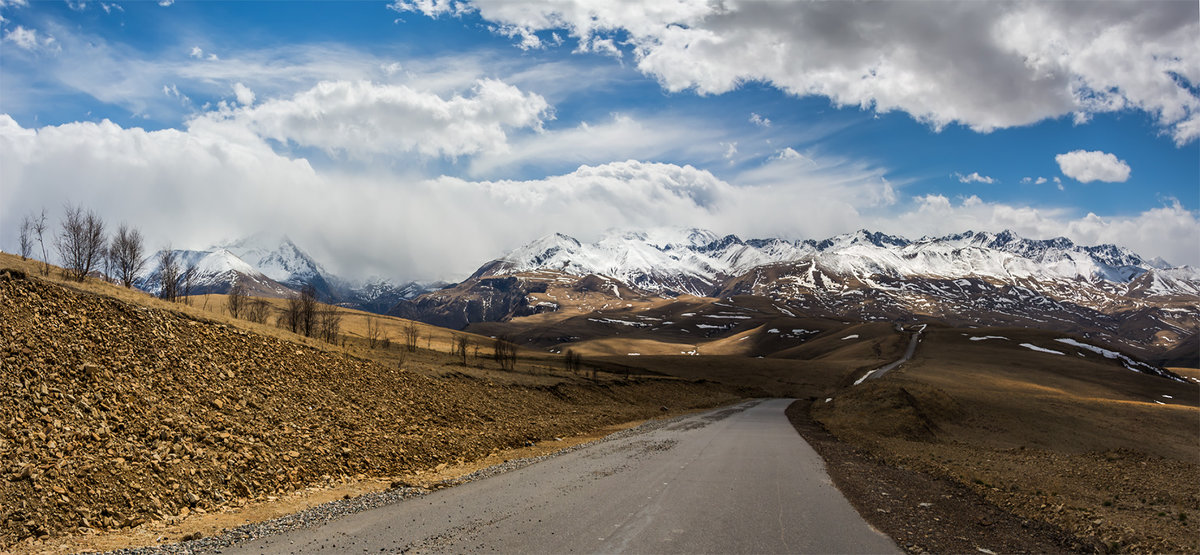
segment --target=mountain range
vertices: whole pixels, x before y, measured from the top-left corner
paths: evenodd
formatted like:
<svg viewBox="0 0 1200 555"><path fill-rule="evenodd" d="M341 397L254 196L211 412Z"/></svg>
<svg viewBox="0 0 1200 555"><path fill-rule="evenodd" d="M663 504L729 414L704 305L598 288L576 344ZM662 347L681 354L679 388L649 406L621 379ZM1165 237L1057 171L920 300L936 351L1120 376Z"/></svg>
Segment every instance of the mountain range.
<svg viewBox="0 0 1200 555"><path fill-rule="evenodd" d="M216 246L206 250L175 250L181 269L193 265L196 270L192 283L191 294L227 293L235 282L243 284L252 296L285 297L309 284L313 287L322 301L371 312L384 313L401 301L446 284L438 282L409 282L397 284L384 278L371 278L361 281L352 281L332 274L285 235L259 234ZM160 253L156 253L148 259L145 271L136 282L138 288L155 294L160 290L161 270L158 264Z"/></svg>
<svg viewBox="0 0 1200 555"><path fill-rule="evenodd" d="M500 321L561 309L560 303L544 298L546 290L562 284L602 292L617 300L623 296L677 297L683 295L718 299L747 295L770 298L781 313L869 321L932 321L957 326L991 325L1043 328L1097 336L1147 355L1171 350L1196 335L1200 325L1200 271L1189 267L1173 267L1162 259L1149 260L1127 249L1112 245L1080 246L1065 238L1028 239L1011 232L969 232L915 240L863 230L821 240L745 239L698 229L611 231L592 244L559 233L542 237L484 265L463 283L399 302L389 313L455 328L482 321Z"/></svg>

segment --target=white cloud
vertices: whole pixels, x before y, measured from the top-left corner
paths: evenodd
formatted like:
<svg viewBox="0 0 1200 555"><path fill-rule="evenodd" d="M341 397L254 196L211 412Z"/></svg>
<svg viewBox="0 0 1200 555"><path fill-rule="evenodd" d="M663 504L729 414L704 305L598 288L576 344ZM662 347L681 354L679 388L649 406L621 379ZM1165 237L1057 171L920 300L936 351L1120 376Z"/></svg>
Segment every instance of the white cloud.
<svg viewBox="0 0 1200 555"><path fill-rule="evenodd" d="M956 203L942 195L927 195L916 198L913 209L881 221L878 225L890 232L912 235L942 235L970 229L996 232L1010 229L1023 236L1033 238L1049 238L1063 236L1083 245L1114 244L1128 248L1145 257L1161 257L1174 264L1200 264L1200 252L1195 248L1200 239L1200 214L1186 209L1173 199L1162 206L1131 215L1102 217L1090 213L1082 217L1075 216L1063 209L1030 207L980 201L977 197L968 197Z"/></svg>
<svg viewBox="0 0 1200 555"><path fill-rule="evenodd" d="M52 36L42 35L41 39L37 30L18 25L5 33L3 38L5 42L10 42L21 49L32 52L38 51L44 49L57 50L56 39Z"/></svg>
<svg viewBox="0 0 1200 555"><path fill-rule="evenodd" d="M993 184L997 181L989 176L983 176L976 172L972 172L971 174L965 175L956 172L954 175L960 183L978 183Z"/></svg>
<svg viewBox="0 0 1200 555"><path fill-rule="evenodd" d="M174 4L175 0L160 0L156 3L162 7L168 7Z"/></svg>
<svg viewBox="0 0 1200 555"><path fill-rule="evenodd" d="M687 155L692 159L720 160L725 152L715 146L727 138L722 131L687 118L666 115L638 118L630 114L614 113L609 120L597 122L582 122L575 126L535 133L526 133L512 139L508 150L492 150L480 152L470 161L469 175L494 177L498 174L511 174L520 169L536 166L543 171L569 171L580 165L603 164L614 160L637 159L669 159Z"/></svg>
<svg viewBox="0 0 1200 555"><path fill-rule="evenodd" d="M271 99L258 104L206 115L192 122L192 126L240 127L276 141L323 149L331 154L344 153L357 157L415 152L425 156L455 157L482 152L507 151L507 130L540 127L550 108L543 98L497 80L484 79L476 82L469 95L455 95L449 98L401 85L388 85L362 81L326 81L286 99Z"/></svg>
<svg viewBox="0 0 1200 555"><path fill-rule="evenodd" d="M693 0L594 2L583 0L427 0L394 2L393 9L437 16L475 12L511 37L564 28L586 52L595 41L623 31L641 72L654 77L669 91L693 90L702 94L720 94L751 81L762 81L796 96L820 95L839 105L858 106L880 112L903 111L937 128L956 122L984 132L1072 114L1085 121L1091 114L1128 109L1145 111L1181 145L1200 137L1200 99L1174 77L1181 76L1192 83L1200 82L1200 53L1194 38L1200 34L1200 16L1195 2L1063 2L1041 3L1017 2L705 2Z"/></svg>
<svg viewBox="0 0 1200 555"><path fill-rule="evenodd" d="M1115 182L1126 182L1131 174L1131 167L1123 160L1118 159L1114 154L1097 151L1075 150L1067 153L1056 155L1055 159L1063 174L1082 183L1087 183L1092 181Z"/></svg>
<svg viewBox="0 0 1200 555"><path fill-rule="evenodd" d="M723 157L731 161L731 164L733 159L738 153L737 143L735 140L730 142L724 142L718 143L722 146L725 147L725 151Z"/></svg>
<svg viewBox="0 0 1200 555"><path fill-rule="evenodd" d="M748 121L760 127L770 127L771 123L771 120L756 113L752 112Z"/></svg>
<svg viewBox="0 0 1200 555"><path fill-rule="evenodd" d="M248 106L254 103L255 97L255 93L241 82L238 82L233 85L233 90L238 103L244 106Z"/></svg>
<svg viewBox="0 0 1200 555"><path fill-rule="evenodd" d="M101 6L106 14L110 14L114 11L125 12L124 8L118 4L114 3L111 4L107 3L101 2Z"/></svg>
<svg viewBox="0 0 1200 555"><path fill-rule="evenodd" d="M193 46L190 51L190 57L199 59L203 58L204 54L203 50L198 46Z"/></svg>

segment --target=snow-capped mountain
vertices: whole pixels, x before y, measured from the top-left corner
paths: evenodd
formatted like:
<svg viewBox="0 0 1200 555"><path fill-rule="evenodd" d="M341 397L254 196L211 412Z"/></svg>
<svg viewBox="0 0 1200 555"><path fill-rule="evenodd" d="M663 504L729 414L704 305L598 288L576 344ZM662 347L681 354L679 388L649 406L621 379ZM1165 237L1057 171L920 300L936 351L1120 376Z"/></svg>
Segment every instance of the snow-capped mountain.
<svg viewBox="0 0 1200 555"><path fill-rule="evenodd" d="M255 235L213 248L226 250L243 260L268 277L293 289L299 289L307 284L315 287L319 295L328 298L332 296L329 275L323 267L285 235L280 236L267 233L260 233Z"/></svg>
<svg viewBox="0 0 1200 555"><path fill-rule="evenodd" d="M197 273L192 282L192 294L226 293L236 281L247 286L251 295L281 297L289 295L307 285L312 285L322 301L383 314L401 301L444 286L442 282L410 282L398 284L385 278L375 277L359 282L343 279L326 271L323 266L286 236L262 233L205 250L175 250L181 271L194 264ZM156 294L161 290L161 270L158 266L158 253L148 259L147 268L136 284L141 289Z"/></svg>
<svg viewBox="0 0 1200 555"><path fill-rule="evenodd" d="M695 229L664 229L644 231L613 231L594 243L584 243L561 233L543 237L483 266L471 278L454 289L424 296L403 308L414 317L423 317L417 306L446 322L477 322L480 315L507 317L545 310L539 306L506 306L526 302L514 290L530 295L545 284L581 281L592 275L622 283L651 296L673 297L682 294L721 298L747 294L771 299L784 313L863 320L939 321L956 326L986 325L1036 327L1099 335L1145 353L1166 350L1200 331L1200 271L1189 267L1173 267L1161 260L1149 260L1115 245L1084 246L1063 238L1025 239L1010 231L998 233L972 232L913 240L864 230L820 240L791 241L775 238L746 240ZM501 291L484 283L501 278L518 280ZM490 310L469 312L474 303ZM445 315L447 302L459 308Z"/></svg>
<svg viewBox="0 0 1200 555"><path fill-rule="evenodd" d="M1064 238L1037 240L1021 238L1009 230L998 234L974 232L915 240L862 230L818 241L788 241L780 239L743 240L733 235L719 237L708 231L692 229L610 232L591 245L562 234L546 236L517 249L481 269L476 276L513 274L537 270L553 270L576 276L603 275L654 293L708 295L717 294L725 282L762 266L784 264L801 265L816 273L864 282L883 277L895 279L926 278L954 279L980 278L1013 285L1028 281L1080 280L1149 295L1196 294L1200 273L1190 268L1166 268L1162 261L1149 262L1128 250L1111 245L1080 246ZM1137 281L1147 273L1153 277Z"/></svg>
<svg viewBox="0 0 1200 555"><path fill-rule="evenodd" d="M277 282L225 249L216 249L207 251L185 250L174 250L179 272L194 268L194 273L189 294L226 293L234 283L242 283L252 295L263 296L283 296L291 290ZM135 284L138 288L157 295L162 289L162 268L159 264L161 251L149 256L146 266L147 270L140 275Z"/></svg>

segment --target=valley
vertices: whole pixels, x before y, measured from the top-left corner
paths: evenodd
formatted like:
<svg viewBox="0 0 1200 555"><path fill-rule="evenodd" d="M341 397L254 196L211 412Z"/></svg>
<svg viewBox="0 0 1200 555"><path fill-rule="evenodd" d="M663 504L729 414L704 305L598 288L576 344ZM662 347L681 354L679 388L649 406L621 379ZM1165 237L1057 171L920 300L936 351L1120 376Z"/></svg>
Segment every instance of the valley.
<svg viewBox="0 0 1200 555"><path fill-rule="evenodd" d="M968 495L980 522L1037 523L1038 539L1014 543L1013 533L965 532L974 541L1012 549L1102 549L1147 552L1196 550L1190 517L1200 512L1200 467L1195 460L1200 404L1196 278L1189 268L1162 268L1126 251L976 234L917 241L866 233L801 244L713 237L692 229L655 244L653 233L612 235L593 248L558 234L486 264L465 281L425 290L418 285L355 290L287 241L278 249L179 251L181 259L204 270L188 295L173 303L93 279L78 283L39 274L37 263L2 254L5 400L0 448L10 463L0 489L7 509L0 532L8 549L33 552L60 541L80 549L155 544L224 533L245 520L272 518L344 495L425 495L403 484L433 487L448 477L517 457L520 449L553 451L615 426L753 398L799 399L787 413L800 432L823 453L837 483L863 517L911 552L958 550L967 545L938 531L948 505L897 520L875 509L896 506L877 492L920 497L913 480ZM283 322L299 286L314 292L337 323L332 339L297 335ZM258 322L230 316L225 310L235 282L269 315ZM499 344L515 346L513 367L492 355ZM918 261L944 251L948 266ZM858 476L839 472L842 466L873 469ZM139 286L154 293L152 267ZM920 477L894 482L894 471Z"/></svg>

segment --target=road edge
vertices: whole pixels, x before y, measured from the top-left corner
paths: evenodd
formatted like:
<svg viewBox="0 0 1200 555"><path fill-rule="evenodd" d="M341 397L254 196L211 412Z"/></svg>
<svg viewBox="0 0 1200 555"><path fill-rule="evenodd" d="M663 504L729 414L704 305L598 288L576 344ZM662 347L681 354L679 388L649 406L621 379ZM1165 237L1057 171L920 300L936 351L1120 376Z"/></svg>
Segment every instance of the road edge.
<svg viewBox="0 0 1200 555"><path fill-rule="evenodd" d="M1108 552L1102 543L1079 538L1049 523L1017 516L991 503L964 485L952 480L907 468L892 466L874 456L838 439L810 416L811 399L801 399L792 403L784 412L797 433L824 459L826 471L835 485L868 523L888 536L903 550L910 553L1051 553Z"/></svg>

